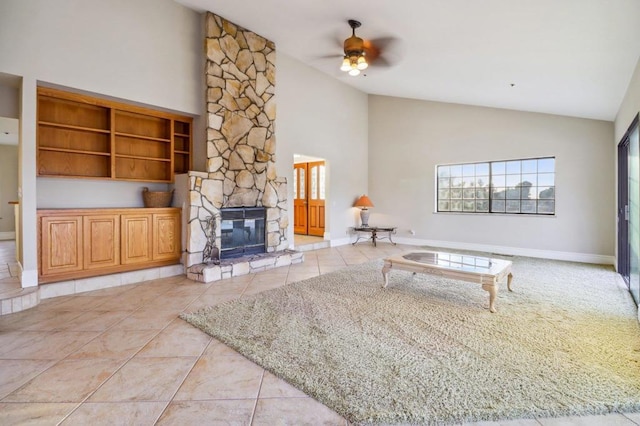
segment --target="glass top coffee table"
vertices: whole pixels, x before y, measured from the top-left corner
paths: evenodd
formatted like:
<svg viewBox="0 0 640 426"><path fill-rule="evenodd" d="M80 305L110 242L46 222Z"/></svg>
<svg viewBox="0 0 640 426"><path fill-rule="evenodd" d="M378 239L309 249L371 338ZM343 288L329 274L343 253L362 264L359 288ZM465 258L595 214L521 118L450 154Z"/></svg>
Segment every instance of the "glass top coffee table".
<svg viewBox="0 0 640 426"><path fill-rule="evenodd" d="M443 252L421 251L414 251L385 259L382 271L384 279L384 289L388 284L389 274L392 269L396 269L419 273L430 274L463 281L479 283L485 291L489 292L489 309L491 313L496 313L495 302L499 284L506 276L508 290L512 292L511 285L513 275L511 271L512 262L505 260Z"/></svg>

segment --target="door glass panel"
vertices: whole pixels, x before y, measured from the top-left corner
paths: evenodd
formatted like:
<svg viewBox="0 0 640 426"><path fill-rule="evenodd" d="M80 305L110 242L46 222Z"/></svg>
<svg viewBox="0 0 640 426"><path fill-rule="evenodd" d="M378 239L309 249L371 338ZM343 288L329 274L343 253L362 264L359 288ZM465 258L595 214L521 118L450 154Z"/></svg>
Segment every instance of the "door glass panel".
<svg viewBox="0 0 640 426"><path fill-rule="evenodd" d="M299 199L305 200L304 199L306 198L305 189L305 169L299 169L300 174L299 185Z"/></svg>
<svg viewBox="0 0 640 426"><path fill-rule="evenodd" d="M310 193L311 191L310 198L313 199L318 199L318 167L314 165L311 169L311 175L310 180L311 188Z"/></svg>
<svg viewBox="0 0 640 426"><path fill-rule="evenodd" d="M640 301L640 200L640 157L639 130L637 125L635 129L629 136L629 211L629 237L630 259L630 281L629 285L630 291L636 303Z"/></svg>
<svg viewBox="0 0 640 426"><path fill-rule="evenodd" d="M319 170L319 178L320 198L321 200L325 200L325 187L326 189L325 182L325 167L324 165L320 165Z"/></svg>
<svg viewBox="0 0 640 426"><path fill-rule="evenodd" d="M298 179L298 169L296 168L294 168L293 185L293 187L294 199L298 199L297 183Z"/></svg>

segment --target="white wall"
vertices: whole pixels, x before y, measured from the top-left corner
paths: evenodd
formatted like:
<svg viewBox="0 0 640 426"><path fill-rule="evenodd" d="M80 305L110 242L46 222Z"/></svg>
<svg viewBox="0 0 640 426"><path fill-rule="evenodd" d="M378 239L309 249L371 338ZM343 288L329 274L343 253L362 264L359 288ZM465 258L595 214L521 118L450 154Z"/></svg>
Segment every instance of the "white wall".
<svg viewBox="0 0 640 426"><path fill-rule="evenodd" d="M15 232L14 206L9 204L9 201L18 201L18 147L14 145L0 145L0 237L4 234Z"/></svg>
<svg viewBox="0 0 640 426"><path fill-rule="evenodd" d="M199 14L170 0L120 0L98 1L74 0L3 0L0 4L0 70L16 75L32 75L39 80L56 84L195 114L200 114L201 80L202 69L199 69L202 46Z"/></svg>
<svg viewBox="0 0 640 426"><path fill-rule="evenodd" d="M21 167L19 184L22 191L21 210L23 229L23 285L36 285L36 208L52 206L64 199L64 207L88 207L104 205L136 207L141 184L123 182L103 189L96 198L86 180L36 179L35 154L36 86L41 83L56 85L195 115L200 114L203 94L202 81L202 20L199 14L170 0L121 0L99 1L69 0L3 0L0 4L0 72L21 77L20 96L20 116L21 122L20 159ZM196 135L196 143L203 143L204 135Z"/></svg>
<svg viewBox="0 0 640 426"><path fill-rule="evenodd" d="M613 124L609 122L487 108L377 96L369 96L369 179L370 197L376 206L369 223L398 225L398 238L409 240L447 242L454 246L487 246L506 248L515 253L542 254L546 253L559 258L583 258L587 260L609 260L614 253L614 154L612 150ZM556 217L537 217L509 215L435 213L435 166L439 164L539 157L556 156ZM410 228L417 232L414 238L409 233Z"/></svg>
<svg viewBox="0 0 640 426"><path fill-rule="evenodd" d="M131 102L196 115L201 113L203 93L202 84L202 57L201 18L199 14L170 0L112 0L108 2L89 2L81 0L50 1L46 0L11 0L0 3L0 72L33 78L40 84L64 87ZM154 189L165 189L166 185L121 182L116 185L105 185L97 181L69 180L39 178L37 182L37 208L58 207L98 207L102 206L135 207L141 205L137 195L144 185ZM91 184L100 186L99 197L91 197ZM35 140L22 140L28 144L35 144ZM60 203L59 193L63 194L64 203ZM31 98L22 102L34 102Z"/></svg>
<svg viewBox="0 0 640 426"><path fill-rule="evenodd" d="M2 83L2 77L0 74L0 117L16 118L17 119L19 115L19 107L18 98L19 92L18 88L7 85Z"/></svg>
<svg viewBox="0 0 640 426"><path fill-rule="evenodd" d="M301 154L325 159L328 173L327 183L328 187L327 218L326 230L333 242L344 242L348 235L348 228L355 225L358 214L352 204L359 195L367 191L368 164L367 159L368 141L367 128L368 118L367 95L305 65L281 52L277 52L276 74L277 118L276 124L277 150L276 154L278 175L288 177L290 223L293 224L293 190L291 182L293 171L293 154ZM293 229L291 225L289 241L293 241Z"/></svg>
<svg viewBox="0 0 640 426"><path fill-rule="evenodd" d="M14 206L7 203L10 201L18 201L18 147L14 145L0 145L0 239L5 238L11 238L10 236L15 234L15 229ZM6 118L17 119L19 116L19 92L16 79L0 73L0 118Z"/></svg>
<svg viewBox="0 0 640 426"><path fill-rule="evenodd" d="M615 147L619 143L631 123L635 117L640 111L640 59L639 59L623 100L616 116L615 125L615 139L614 137Z"/></svg>

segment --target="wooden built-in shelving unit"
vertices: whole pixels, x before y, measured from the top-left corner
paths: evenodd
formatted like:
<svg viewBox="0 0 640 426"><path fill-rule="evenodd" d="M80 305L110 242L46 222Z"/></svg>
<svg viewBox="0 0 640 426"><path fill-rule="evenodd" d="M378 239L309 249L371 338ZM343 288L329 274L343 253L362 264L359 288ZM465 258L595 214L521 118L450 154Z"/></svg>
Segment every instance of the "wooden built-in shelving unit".
<svg viewBox="0 0 640 426"><path fill-rule="evenodd" d="M191 168L192 128L192 118L88 96L40 87L38 91L38 155L37 164L38 176L93 178L155 182L172 182L175 173L185 173Z"/></svg>

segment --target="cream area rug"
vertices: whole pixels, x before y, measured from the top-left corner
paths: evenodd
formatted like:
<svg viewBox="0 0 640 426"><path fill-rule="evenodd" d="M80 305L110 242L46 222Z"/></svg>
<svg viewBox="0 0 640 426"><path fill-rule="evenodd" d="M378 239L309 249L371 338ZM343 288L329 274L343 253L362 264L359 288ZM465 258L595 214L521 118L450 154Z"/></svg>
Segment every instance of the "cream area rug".
<svg viewBox="0 0 640 426"><path fill-rule="evenodd" d="M488 312L488 294L477 284L391 270L388 288L382 289L381 261L363 264L187 314L183 318L357 424L398 423L445 424L473 421L640 411L640 332L635 305L611 267L517 257L513 260L514 292L508 293L504 284L498 293L496 314Z"/></svg>

